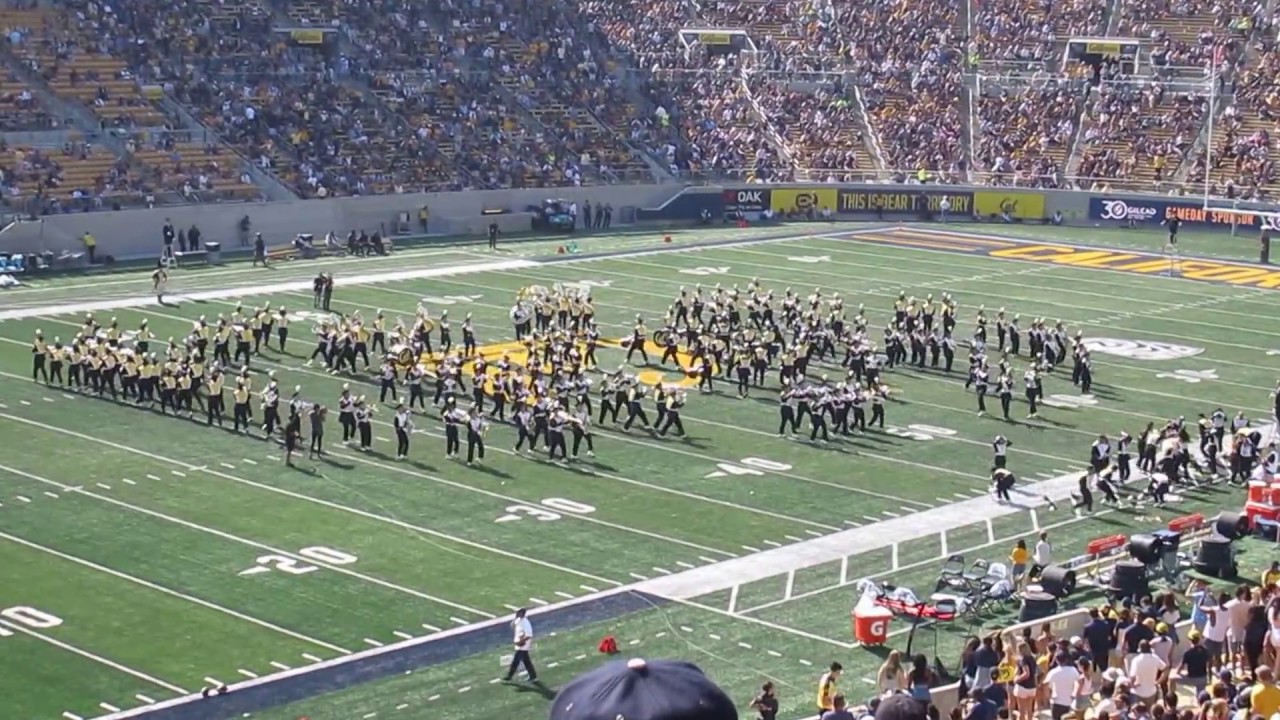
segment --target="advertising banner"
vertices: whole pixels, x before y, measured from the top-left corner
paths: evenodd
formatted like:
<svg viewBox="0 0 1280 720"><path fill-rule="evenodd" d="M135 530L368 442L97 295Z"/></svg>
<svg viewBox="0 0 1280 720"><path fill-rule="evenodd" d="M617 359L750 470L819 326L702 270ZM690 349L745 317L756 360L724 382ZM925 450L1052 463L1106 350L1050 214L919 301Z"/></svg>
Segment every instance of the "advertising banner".
<svg viewBox="0 0 1280 720"><path fill-rule="evenodd" d="M785 213L794 210L804 213L811 209L816 212L820 212L825 208L835 212L837 207L838 194L835 188L817 188L813 189L772 189L771 194L771 209L777 213Z"/></svg>
<svg viewBox="0 0 1280 720"><path fill-rule="evenodd" d="M950 204L949 213L966 216L972 214L974 207L974 194L969 192L909 191L841 190L838 194L837 211L841 213L864 213L917 215L923 212L939 213L944 197Z"/></svg>
<svg viewBox="0 0 1280 720"><path fill-rule="evenodd" d="M1112 56L1116 57L1120 56L1123 50L1122 43L1093 41L1085 44L1086 52L1090 54L1094 54L1106 56Z"/></svg>
<svg viewBox="0 0 1280 720"><path fill-rule="evenodd" d="M974 202L976 213L984 217L999 216L1006 213L1013 219L1040 221L1046 218L1046 196L1042 193L1016 190L1002 191L989 190L974 192Z"/></svg>
<svg viewBox="0 0 1280 720"><path fill-rule="evenodd" d="M305 45L322 44L324 41L324 32L321 30L313 30L301 29L291 31L291 37L295 43Z"/></svg>
<svg viewBox="0 0 1280 720"><path fill-rule="evenodd" d="M771 190L765 189L738 189L736 190L723 190L723 198L726 212L759 213L771 208Z"/></svg>
<svg viewBox="0 0 1280 720"><path fill-rule="evenodd" d="M1171 218L1178 218L1184 225L1230 230L1234 224L1254 229L1280 230L1273 219L1251 214L1228 213L1206 208L1193 202L1137 199L1119 199L1091 197L1089 201L1089 218L1095 220L1125 222L1146 222L1159 223Z"/></svg>

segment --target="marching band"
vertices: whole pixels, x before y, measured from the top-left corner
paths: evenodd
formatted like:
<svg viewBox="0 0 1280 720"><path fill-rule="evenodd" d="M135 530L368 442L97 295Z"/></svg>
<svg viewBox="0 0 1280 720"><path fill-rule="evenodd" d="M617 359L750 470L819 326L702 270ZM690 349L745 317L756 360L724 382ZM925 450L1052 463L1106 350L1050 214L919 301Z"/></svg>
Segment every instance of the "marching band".
<svg viewBox="0 0 1280 720"><path fill-rule="evenodd" d="M884 372L901 365L951 372L957 351L957 302L951 295L896 298L879 344L873 340L866 308L860 304L850 318L840 294L826 295L817 287L805 298L788 287L778 296L754 279L744 288L680 288L659 329L650 332L640 314L620 346L649 366L648 345L661 349L657 367L675 366L682 380L645 382L624 364L602 372L596 354L602 340L590 291L577 287L526 287L519 291L509 315L524 357L482 353L470 313L461 321L462 348L455 349L447 310L436 316L420 304L410 325L398 317L392 324L380 309L369 322L358 313L325 315L311 328L317 343L306 365L320 359L331 374L375 373L380 390L376 404L344 384L336 404L343 443L371 451L373 418L378 404L393 403L398 460L408 458L416 413L434 408L444 423L447 457L460 457L462 436L466 433L468 463L483 462L490 422L510 423L516 431L515 452L533 453L541 446L551 459L567 461L594 456L594 425L606 423L625 433L638 426L655 435L686 435L681 412L688 400L686 385L711 394L717 378L733 383L740 398L763 388L774 371L778 386L779 436L799 436L807 423L809 442L827 443L832 433L847 436L885 428L885 406L892 397ZM256 424L266 438L281 437L289 462L302 435L302 416L309 418L312 456L323 455L324 406L300 401L297 387L285 417L274 372L268 374L266 387L255 394L250 362L274 339L280 354L288 354L290 312L268 305L248 309L238 304L228 317L199 318L183 339L169 338L162 356L150 350L156 339L144 320L135 331L123 331L115 317L103 327L89 314L70 343L48 342L38 330L32 345L34 379L191 418L199 407L207 424L224 425L224 392L233 394L233 431L249 433ZM979 415L985 415L988 392L998 396L1004 420L1011 421L1015 359L1025 343L1029 353L1022 383L1030 419L1037 417L1046 378L1070 358L1072 384L1088 393L1094 372L1082 334L1069 335L1063 325L1035 317L1024 331L1018 315L978 308L967 344L969 368L964 388L974 390ZM1265 448L1242 414L1231 420L1220 410L1202 418L1197 463L1216 476L1230 428L1230 480L1247 479L1261 454L1269 467L1280 464L1274 442ZM1150 476L1158 470L1172 483L1190 475L1186 432L1180 419L1137 435L1137 468ZM1130 476L1133 438L1123 432L1114 447L1104 436L1092 446L1088 482L1110 500ZM1007 440L997 435L993 480L1005 496L1015 477L1007 468ZM844 373L839 379L809 371L816 362ZM256 396L262 417L255 423L251 399ZM1154 485L1149 494L1161 499L1165 491ZM645 406L650 401L657 412L652 420Z"/></svg>

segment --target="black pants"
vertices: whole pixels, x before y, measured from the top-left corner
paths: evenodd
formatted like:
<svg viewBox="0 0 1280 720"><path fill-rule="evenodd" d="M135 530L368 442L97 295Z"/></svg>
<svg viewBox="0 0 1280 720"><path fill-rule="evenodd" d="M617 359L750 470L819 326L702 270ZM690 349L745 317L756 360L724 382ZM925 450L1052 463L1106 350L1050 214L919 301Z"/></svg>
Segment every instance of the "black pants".
<svg viewBox="0 0 1280 720"><path fill-rule="evenodd" d="M397 456L407 456L409 449L409 434L405 429L396 427L395 431L397 436Z"/></svg>
<svg viewBox="0 0 1280 720"><path fill-rule="evenodd" d="M516 650L513 658L508 669L506 680L511 680L519 667L523 667L528 676L528 680L532 682L536 680L536 670L533 665L528 650Z"/></svg>

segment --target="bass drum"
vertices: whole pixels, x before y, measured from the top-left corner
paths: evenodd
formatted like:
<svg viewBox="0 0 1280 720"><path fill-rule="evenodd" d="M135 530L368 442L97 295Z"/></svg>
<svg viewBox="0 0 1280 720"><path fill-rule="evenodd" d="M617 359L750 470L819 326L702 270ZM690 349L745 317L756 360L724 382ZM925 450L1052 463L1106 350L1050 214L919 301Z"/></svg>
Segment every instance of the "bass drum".
<svg viewBox="0 0 1280 720"><path fill-rule="evenodd" d="M656 346L657 345L664 348L667 343L669 333L666 329L659 329L653 331L651 335L652 341Z"/></svg>
<svg viewBox="0 0 1280 720"><path fill-rule="evenodd" d="M414 362L414 354L412 348L408 345L402 343L398 343L390 346L388 354L398 366L411 366Z"/></svg>

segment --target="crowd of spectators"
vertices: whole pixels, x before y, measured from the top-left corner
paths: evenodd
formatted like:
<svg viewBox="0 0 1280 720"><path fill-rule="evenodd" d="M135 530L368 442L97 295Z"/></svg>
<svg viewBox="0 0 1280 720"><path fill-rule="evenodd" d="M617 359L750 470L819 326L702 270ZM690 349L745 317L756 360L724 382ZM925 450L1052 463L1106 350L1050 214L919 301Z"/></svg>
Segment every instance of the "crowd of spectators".
<svg viewBox="0 0 1280 720"><path fill-rule="evenodd" d="M1025 63L1032 71L1054 63L1061 54L1060 42L1071 37L1094 37L1104 34L1106 13L1109 3L1105 0L997 0L993 2L976 4L973 22L974 36L971 40L972 51L978 59L999 62Z"/></svg>
<svg viewBox="0 0 1280 720"><path fill-rule="evenodd" d="M1076 133L1080 110L1081 89L1078 84L1044 79L1025 87L987 86L978 100L979 129L974 150L975 164L989 172L990 184L1029 187L1056 188L1062 186L1069 149Z"/></svg>
<svg viewBox="0 0 1280 720"><path fill-rule="evenodd" d="M1203 96L1172 91L1165 83L1159 81L1146 83L1121 79L1113 82L1105 82L1096 88L1096 98L1090 105L1082 138L1084 150L1077 174L1080 183L1089 186L1102 182L1132 181L1142 189L1150 189L1171 180L1196 141L1207 114L1207 102Z"/></svg>
<svg viewBox="0 0 1280 720"><path fill-rule="evenodd" d="M86 53L120 58L127 66L110 79L162 87L245 158L308 197L428 190L597 184L652 178L654 166L678 176L821 180L920 177L1058 188L1066 175L1171 179L1194 142L1207 110L1196 98L1149 102L1148 93L1106 81L1090 100L1069 81L1044 79L1062 73L1061 42L1069 37L1107 34L1107 0L1001 0L973 5L963 17L958 4L900 0L433 0L425 4L401 0L141 0L124 4L65 0L58 5L70 14L45 41L56 58ZM1280 67L1273 47L1263 48L1261 65L1246 66L1246 37L1263 19L1249 0L1118 0L1116 34L1141 37L1161 73L1210 64L1226 69L1242 112L1258 112L1269 127L1243 126L1199 163L1247 188L1271 183L1270 145L1280 103L1272 78ZM245 176L231 152L221 153L212 142L217 180L185 160L153 177L169 189L209 189ZM971 97L962 74L991 63L1029 76L988 85ZM1068 174L1067 161L1077 136L1084 145L1080 167ZM149 101L140 97L92 100L106 106ZM279 30L289 23L317 28L297 35ZM8 104L26 109L33 99L14 94ZM182 119L166 115L162 123L181 131ZM715 32L717 38L703 44L699 32Z"/></svg>
<svg viewBox="0 0 1280 720"><path fill-rule="evenodd" d="M856 100L839 82L807 90L799 90L785 81L771 80L752 87L764 114L775 127L798 172L803 172L808 180L833 181L854 181L862 178L861 174L874 170L866 145Z"/></svg>

